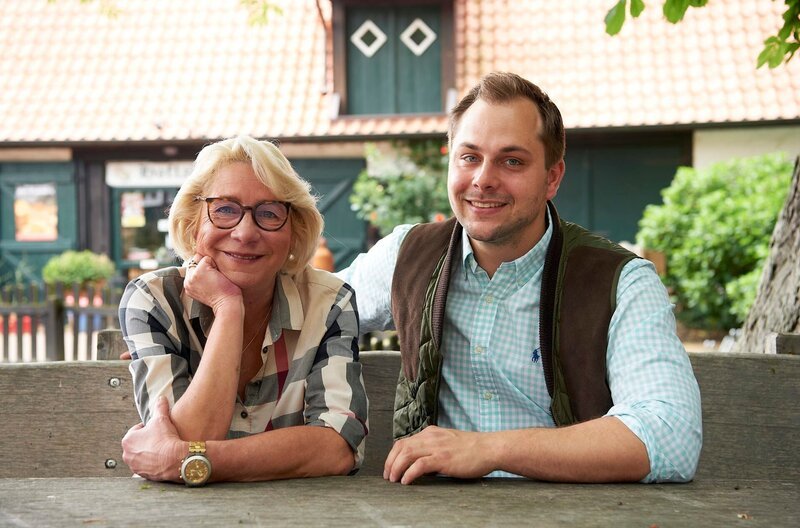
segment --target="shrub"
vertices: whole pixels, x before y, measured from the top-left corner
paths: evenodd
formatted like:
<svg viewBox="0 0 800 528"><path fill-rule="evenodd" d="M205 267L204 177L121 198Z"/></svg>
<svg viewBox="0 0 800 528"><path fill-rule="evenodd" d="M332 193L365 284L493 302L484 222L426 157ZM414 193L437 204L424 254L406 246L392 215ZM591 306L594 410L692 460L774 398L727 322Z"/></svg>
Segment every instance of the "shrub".
<svg viewBox="0 0 800 528"><path fill-rule="evenodd" d="M778 153L717 163L703 170L681 167L670 186L662 191L663 205L648 205L638 227L637 244L663 252L667 259L667 271L663 281L672 292L679 319L689 326L711 330L724 330L740 327L755 296L763 263L769 251L769 243L774 226L789 190L792 166L785 156Z"/></svg>
<svg viewBox="0 0 800 528"><path fill-rule="evenodd" d="M77 252L70 250L51 258L43 268L42 273L45 282L49 284L60 282L67 284L73 284L77 283L82 285L111 278L115 272L115 267L112 261L105 255L97 254L87 250Z"/></svg>
<svg viewBox="0 0 800 528"><path fill-rule="evenodd" d="M392 150L387 152L378 149L375 144L366 144L367 168L360 173L354 185L350 199L351 207L359 217L378 228L383 237L399 224L425 222L451 215L447 192L447 149L440 140L394 142Z"/></svg>

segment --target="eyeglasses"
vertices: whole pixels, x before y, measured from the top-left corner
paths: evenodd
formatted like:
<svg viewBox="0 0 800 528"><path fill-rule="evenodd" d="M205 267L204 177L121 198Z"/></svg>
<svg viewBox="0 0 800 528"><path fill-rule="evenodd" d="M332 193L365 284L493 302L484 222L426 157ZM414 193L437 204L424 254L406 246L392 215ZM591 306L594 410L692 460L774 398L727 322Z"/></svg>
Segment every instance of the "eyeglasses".
<svg viewBox="0 0 800 528"><path fill-rule="evenodd" d="M233 199L220 197L208 197L196 196L194 201L206 201L208 218L215 227L222 229L231 229L237 226L243 218L246 210L250 210L255 224L264 231L276 231L281 229L287 222L291 205L289 202L277 201L261 201L252 206L245 206Z"/></svg>

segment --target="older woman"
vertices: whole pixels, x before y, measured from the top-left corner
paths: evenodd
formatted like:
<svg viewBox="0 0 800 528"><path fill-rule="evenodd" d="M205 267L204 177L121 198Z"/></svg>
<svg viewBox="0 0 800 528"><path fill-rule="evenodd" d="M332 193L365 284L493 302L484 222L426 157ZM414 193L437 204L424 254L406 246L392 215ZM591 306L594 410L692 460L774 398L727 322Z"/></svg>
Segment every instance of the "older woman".
<svg viewBox="0 0 800 528"><path fill-rule="evenodd" d="M122 331L131 354L136 403L144 423L133 427L122 441L125 461L135 473L152 480L182 481L193 486L212 481L245 481L351 473L362 463L367 423L367 401L358 360L358 321L353 290L331 274L309 266L324 224L308 185L273 144L239 136L207 146L199 154L191 174L178 193L169 213L169 233L177 254L186 261L186 267L170 267L143 275L129 283L119 307Z"/></svg>

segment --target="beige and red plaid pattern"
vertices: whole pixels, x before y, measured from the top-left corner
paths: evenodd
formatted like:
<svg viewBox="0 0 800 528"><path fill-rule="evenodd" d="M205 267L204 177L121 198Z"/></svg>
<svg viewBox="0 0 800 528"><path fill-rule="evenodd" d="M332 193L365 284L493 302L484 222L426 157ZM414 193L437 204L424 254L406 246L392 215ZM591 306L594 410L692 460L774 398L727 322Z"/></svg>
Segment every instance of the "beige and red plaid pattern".
<svg viewBox="0 0 800 528"><path fill-rule="evenodd" d="M244 399L237 398L228 438L234 438L295 425L313 425L333 428L347 441L356 454L356 468L363 462L364 441L368 428L368 403L358 360L358 317L353 290L333 275L308 267L296 276L280 275L277 280L271 320L262 346L265 350L263 368L246 386ZM120 305L120 319L125 340L133 357L130 367L134 382L135 400L142 419L146 422L158 397L163 395L173 404L184 394L201 360L205 339L214 321L210 308L190 298L183 290L184 268L171 267L145 274L129 283Z"/></svg>

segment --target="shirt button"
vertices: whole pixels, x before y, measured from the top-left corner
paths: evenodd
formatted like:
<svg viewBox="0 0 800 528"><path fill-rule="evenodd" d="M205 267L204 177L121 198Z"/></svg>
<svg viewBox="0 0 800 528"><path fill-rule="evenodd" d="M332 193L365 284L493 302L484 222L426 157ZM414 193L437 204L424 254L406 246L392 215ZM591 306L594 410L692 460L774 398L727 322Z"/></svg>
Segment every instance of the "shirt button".
<svg viewBox="0 0 800 528"><path fill-rule="evenodd" d="M487 304L492 304L493 302L493 296L491 295L487 295L485 298L486 305Z"/></svg>
<svg viewBox="0 0 800 528"><path fill-rule="evenodd" d="M484 399L487 400L491 400L493 397L493 393L489 391L485 391L483 395Z"/></svg>
<svg viewBox="0 0 800 528"><path fill-rule="evenodd" d="M244 419L246 419L248 416L248 412L246 411L242 411L241 413L241 417Z"/></svg>
<svg viewBox="0 0 800 528"><path fill-rule="evenodd" d="M480 346L476 346L475 349L475 353L479 355L483 353L485 351L484 347Z"/></svg>

